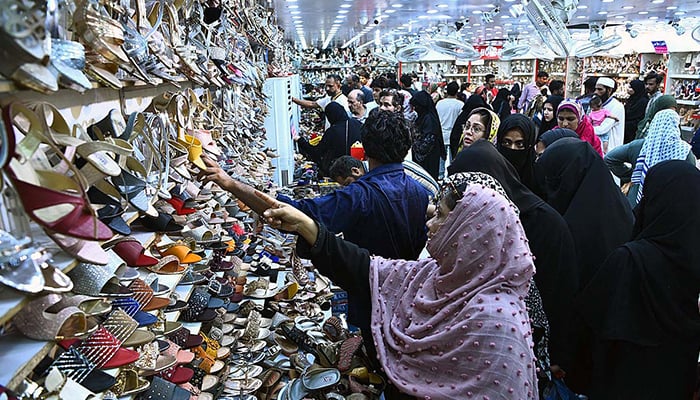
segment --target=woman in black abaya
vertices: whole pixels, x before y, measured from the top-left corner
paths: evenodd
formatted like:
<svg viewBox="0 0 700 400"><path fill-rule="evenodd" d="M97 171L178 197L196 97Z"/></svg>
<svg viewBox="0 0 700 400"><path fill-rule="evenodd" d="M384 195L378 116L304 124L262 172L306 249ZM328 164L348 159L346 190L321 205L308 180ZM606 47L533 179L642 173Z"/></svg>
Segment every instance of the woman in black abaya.
<svg viewBox="0 0 700 400"><path fill-rule="evenodd" d="M535 165L535 176L546 202L562 215L568 226L574 241L580 287L585 287L614 249L626 242L631 236L634 218L628 202L614 181L602 159L588 143L576 138L562 138L547 147ZM589 394L592 364L590 331L578 328L580 324L575 324L578 331L572 341L577 351L572 371L567 371L566 384L577 393Z"/></svg>
<svg viewBox="0 0 700 400"><path fill-rule="evenodd" d="M357 141L361 141L361 135L360 133L361 123L353 118L349 118L346 110L338 102L330 102L326 107L324 112L331 125L325 132L321 140L316 146L312 146L305 138L301 137L297 141L300 151L307 156L313 161L318 164L319 170L323 176L328 176L330 165L337 158L343 155L349 155L351 145Z"/></svg>
<svg viewBox="0 0 700 400"><path fill-rule="evenodd" d="M644 118L646 109L649 99L647 96L644 83L640 80L636 79L630 82L630 88L627 90L630 96L625 103L625 119L624 142L625 144L630 142L635 139L639 122Z"/></svg>
<svg viewBox="0 0 700 400"><path fill-rule="evenodd" d="M420 91L411 98L410 103L417 114L414 131L414 141L411 149L412 153L413 161L417 163L422 167L436 180L438 180L440 159L446 157L445 149L439 117L431 95L424 91Z"/></svg>
<svg viewBox="0 0 700 400"><path fill-rule="evenodd" d="M479 140L461 152L465 153L459 165L453 165L452 173L465 172L481 172L491 176L500 183L508 196L520 211L520 220L527 236L531 250L535 257L536 274L534 278L542 299L544 311L549 321L550 330L549 343L550 360L552 365L557 365L567 372L571 371L573 352L570 329L574 295L578 292L578 271L573 239L563 218L551 207L522 184L515 169L496 149L491 143L485 140Z"/></svg>
<svg viewBox="0 0 700 400"><path fill-rule="evenodd" d="M697 243L700 232L700 172L685 161L674 160L660 163L650 169L647 175L643 198L636 209L637 219L632 240L617 248L605 261L581 295L580 308L585 321L591 326L595 335L594 376L591 394L591 399L691 399L695 384L695 374L700 343L700 315L698 311L698 293L700 289L700 247Z"/></svg>

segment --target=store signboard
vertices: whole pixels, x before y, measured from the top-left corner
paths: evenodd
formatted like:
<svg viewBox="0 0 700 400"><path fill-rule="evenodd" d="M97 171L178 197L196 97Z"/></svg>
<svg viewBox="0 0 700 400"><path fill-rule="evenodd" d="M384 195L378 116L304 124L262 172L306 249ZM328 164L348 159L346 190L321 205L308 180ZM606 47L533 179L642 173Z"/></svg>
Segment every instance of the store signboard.
<svg viewBox="0 0 700 400"><path fill-rule="evenodd" d="M666 42L667 41L662 40L660 41L652 41L652 45L654 46L655 52L657 54L668 54L668 48Z"/></svg>
<svg viewBox="0 0 700 400"><path fill-rule="evenodd" d="M473 47L480 53L482 60L498 60L500 53L502 49L502 46L488 46L478 45Z"/></svg>

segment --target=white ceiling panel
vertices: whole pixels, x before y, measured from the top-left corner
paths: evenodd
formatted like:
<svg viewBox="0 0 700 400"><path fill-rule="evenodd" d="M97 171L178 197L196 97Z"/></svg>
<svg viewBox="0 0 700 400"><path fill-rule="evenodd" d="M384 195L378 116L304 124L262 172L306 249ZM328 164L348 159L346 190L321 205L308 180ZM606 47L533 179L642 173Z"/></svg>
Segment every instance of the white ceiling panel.
<svg viewBox="0 0 700 400"><path fill-rule="evenodd" d="M520 0L473 0L469 1L437 0L272 0L271 6L275 8L279 24L285 29L287 39L299 43L301 34L309 46L321 47L325 44L331 47L339 47L354 39L353 44L357 46L373 41L378 37L384 44L406 33L424 33L442 23L453 25L459 22L466 22L460 33L474 44L485 43L490 39L504 38L510 32L517 32L522 40L537 42L538 38L526 16L515 17L512 8L520 4ZM700 23L700 0L581 0L568 25L584 24L593 21L607 21L608 28L624 32L624 24L631 21L640 32L674 30L668 23L675 17L680 18L680 23L688 32ZM586 27L569 30L578 37L589 34Z"/></svg>

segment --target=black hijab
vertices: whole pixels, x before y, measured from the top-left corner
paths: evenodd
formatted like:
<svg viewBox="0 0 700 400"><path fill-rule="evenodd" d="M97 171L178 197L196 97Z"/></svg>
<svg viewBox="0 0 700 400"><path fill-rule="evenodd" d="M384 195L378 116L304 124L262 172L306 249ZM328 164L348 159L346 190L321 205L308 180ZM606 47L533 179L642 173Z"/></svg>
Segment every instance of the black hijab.
<svg viewBox="0 0 700 400"><path fill-rule="evenodd" d="M571 314L572 300L579 288L574 243L568 227L561 215L526 187L518 178L518 173L513 167L496 149L490 142L482 139L475 142L459 154L465 153L456 169L450 170L451 175L458 172L480 172L490 175L500 183L507 195L520 211L520 219L528 239L531 250L535 257L536 273L534 279L541 295L544 309L550 323L550 353L552 363L558 364L565 370L571 366L573 350L568 329L571 325L567 321Z"/></svg>
<svg viewBox="0 0 700 400"><path fill-rule="evenodd" d="M637 217L633 239L617 249L582 293L581 309L585 318L603 339L627 341L642 345L655 345L669 341L689 343L700 343L700 316L697 305L700 288L700 247L696 241L700 236L700 172L693 166L684 161L674 160L660 163L650 169L645 180L644 196L635 210Z"/></svg>
<svg viewBox="0 0 700 400"><path fill-rule="evenodd" d="M543 143L545 146L545 148L549 146L559 139L568 138L579 138L575 131L565 128L555 128L543 133L539 136L538 141Z"/></svg>
<svg viewBox="0 0 700 400"><path fill-rule="evenodd" d="M327 176L331 163L337 158L341 156L350 154L350 146L357 141L361 141L361 135L360 133L361 123L353 118L349 118L347 112L343 106L336 102L330 102L326 107L324 111L327 119L332 125L325 131L321 141L315 146L311 146L306 140L300 140L297 142L302 152L307 155L310 159L318 164L319 171L323 176Z"/></svg>
<svg viewBox="0 0 700 400"><path fill-rule="evenodd" d="M552 105L554 115L551 121L546 121L543 117L540 123L539 130L539 135L552 129L557 126L557 119L556 114L559 104L565 99L561 96L551 95L546 98L546 99L543 105L548 103Z"/></svg>
<svg viewBox="0 0 700 400"><path fill-rule="evenodd" d="M450 135L450 150L453 160L456 156L460 145L460 141L462 134L462 127L467 121L471 112L477 108L483 107L488 109L492 109L484 100L482 96L474 94L468 98L463 107L461 112L456 120Z"/></svg>
<svg viewBox="0 0 700 400"><path fill-rule="evenodd" d="M544 200L560 213L566 221L575 242L580 271L580 282L583 287L588 283L608 255L616 248L627 241L631 236L634 218L628 202L614 181L603 160L588 143L576 138L563 138L550 145L535 164L535 176L542 191Z"/></svg>
<svg viewBox="0 0 700 400"><path fill-rule="evenodd" d="M532 120L523 114L513 114L508 116L505 120L502 120L497 133L497 149L515 168L520 178L520 181L533 192L538 193L535 182L533 169L536 156L534 147L536 143L536 129ZM523 135L525 145L525 149L521 150L515 150L502 146L502 140L506 133L512 130L519 130Z"/></svg>
<svg viewBox="0 0 700 400"><path fill-rule="evenodd" d="M493 110L499 117L502 121L511 114L511 109L508 98L510 94L509 90L505 88L501 88L498 92L492 103Z"/></svg>
<svg viewBox="0 0 700 400"><path fill-rule="evenodd" d="M635 139L636 134L639 122L644 118L649 98L647 97L645 85L641 80L636 79L630 82L630 85L634 92L625 103L625 120L624 143L628 143Z"/></svg>
<svg viewBox="0 0 700 400"><path fill-rule="evenodd" d="M520 84L517 82L515 82L511 88L510 90L510 94L514 96L516 102L520 99L522 92Z"/></svg>
<svg viewBox="0 0 700 400"><path fill-rule="evenodd" d="M416 131L424 131L424 132L418 134L431 134L435 136L435 142L440 146L441 152L441 157L445 155L444 142L441 129L439 116L434 102L430 94L423 90L421 90L411 97L410 102L416 112L417 116L415 123ZM425 132L426 128L431 132Z"/></svg>

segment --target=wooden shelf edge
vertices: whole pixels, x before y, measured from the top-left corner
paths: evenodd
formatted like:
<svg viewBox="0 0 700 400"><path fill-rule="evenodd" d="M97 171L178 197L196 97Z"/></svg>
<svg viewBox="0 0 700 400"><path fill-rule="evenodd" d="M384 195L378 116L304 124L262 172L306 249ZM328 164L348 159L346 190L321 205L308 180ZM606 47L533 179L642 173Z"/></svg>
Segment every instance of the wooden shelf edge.
<svg viewBox="0 0 700 400"><path fill-rule="evenodd" d="M696 75L688 74L669 74L668 77L674 79L693 79L697 80L700 79L700 74L694 74Z"/></svg>

